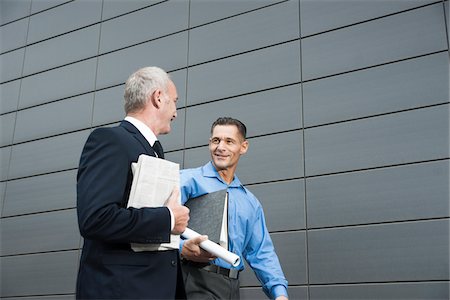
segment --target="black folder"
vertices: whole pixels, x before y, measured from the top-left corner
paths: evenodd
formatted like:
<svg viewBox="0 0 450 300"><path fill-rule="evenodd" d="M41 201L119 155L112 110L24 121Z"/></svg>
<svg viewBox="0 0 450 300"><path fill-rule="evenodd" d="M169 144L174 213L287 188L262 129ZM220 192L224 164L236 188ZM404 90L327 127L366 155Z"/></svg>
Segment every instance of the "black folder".
<svg viewBox="0 0 450 300"><path fill-rule="evenodd" d="M190 210L190 217L188 227L193 230L202 235L207 235L210 241L220 244L220 234L221 234L223 219L227 223L228 215L227 204L228 198L228 194L226 189L206 194L195 198L190 198L185 204ZM227 231L228 224L224 224ZM227 237L228 231L225 232Z"/></svg>

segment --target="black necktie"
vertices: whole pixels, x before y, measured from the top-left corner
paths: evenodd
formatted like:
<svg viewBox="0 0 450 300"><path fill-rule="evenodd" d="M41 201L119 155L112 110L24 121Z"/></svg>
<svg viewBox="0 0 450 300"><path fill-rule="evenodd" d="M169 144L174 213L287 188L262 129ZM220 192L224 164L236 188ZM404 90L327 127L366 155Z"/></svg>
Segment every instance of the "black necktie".
<svg viewBox="0 0 450 300"><path fill-rule="evenodd" d="M161 143L160 144L159 140L156 140L152 148L154 149L158 156L160 158L164 159L164 153Z"/></svg>

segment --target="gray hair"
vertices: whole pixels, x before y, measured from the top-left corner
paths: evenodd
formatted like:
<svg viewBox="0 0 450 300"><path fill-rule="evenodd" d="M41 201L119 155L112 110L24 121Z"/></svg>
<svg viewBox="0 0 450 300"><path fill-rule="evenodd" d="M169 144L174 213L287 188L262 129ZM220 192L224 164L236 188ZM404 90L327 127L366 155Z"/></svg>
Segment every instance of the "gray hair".
<svg viewBox="0 0 450 300"><path fill-rule="evenodd" d="M126 114L137 111L144 108L150 95L154 93L156 89L163 89L166 93L170 79L169 75L162 69L158 67L145 67L138 70L131 75L126 82L124 96L125 103L124 108Z"/></svg>

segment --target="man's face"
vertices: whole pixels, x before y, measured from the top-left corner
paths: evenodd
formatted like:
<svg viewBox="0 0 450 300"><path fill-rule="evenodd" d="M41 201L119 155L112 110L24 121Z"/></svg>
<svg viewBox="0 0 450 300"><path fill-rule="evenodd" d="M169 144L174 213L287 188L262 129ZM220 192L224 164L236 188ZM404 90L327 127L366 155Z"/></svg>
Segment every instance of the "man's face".
<svg viewBox="0 0 450 300"><path fill-rule="evenodd" d="M171 130L171 123L177 116L177 112L176 105L178 98L176 87L172 81L170 81L167 89L167 93L163 93L161 101L161 117L162 121L161 128L161 134L168 134Z"/></svg>
<svg viewBox="0 0 450 300"><path fill-rule="evenodd" d="M239 132L237 127L233 125L218 125L214 127L209 143L209 148L213 164L217 171L224 171L228 170L233 172L236 168L241 155L247 152L248 147L248 143Z"/></svg>

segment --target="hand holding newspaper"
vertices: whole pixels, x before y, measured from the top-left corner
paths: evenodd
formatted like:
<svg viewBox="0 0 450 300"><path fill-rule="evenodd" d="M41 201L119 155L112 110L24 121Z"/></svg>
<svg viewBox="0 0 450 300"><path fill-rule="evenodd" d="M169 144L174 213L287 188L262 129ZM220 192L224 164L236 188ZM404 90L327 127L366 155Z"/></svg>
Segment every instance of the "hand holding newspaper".
<svg viewBox="0 0 450 300"><path fill-rule="evenodd" d="M140 208L145 207L160 207L165 206L165 202L169 197L174 187L179 187L179 164L174 163L169 161L142 154L138 157L138 162L132 164L133 178L132 185L128 202L128 207ZM148 244L132 243L131 246L133 250L137 252L142 251L150 251L174 249L179 249L180 236L171 234L170 239L170 243L152 244ZM181 203L180 197L177 202Z"/></svg>
<svg viewBox="0 0 450 300"><path fill-rule="evenodd" d="M180 182L179 177L179 164L147 155L141 154L138 159L137 163L132 163L133 178L132 185L128 202L128 207L140 208L145 207L163 207L175 186L179 187ZM239 265L240 261L240 257L208 239L200 244L203 249L235 266ZM131 246L134 251L159 251L171 249L179 249L180 239L180 235L171 235L170 239L170 243L152 244L148 244L132 243ZM201 235L187 227L182 236L188 239ZM177 199L181 204L181 198Z"/></svg>

